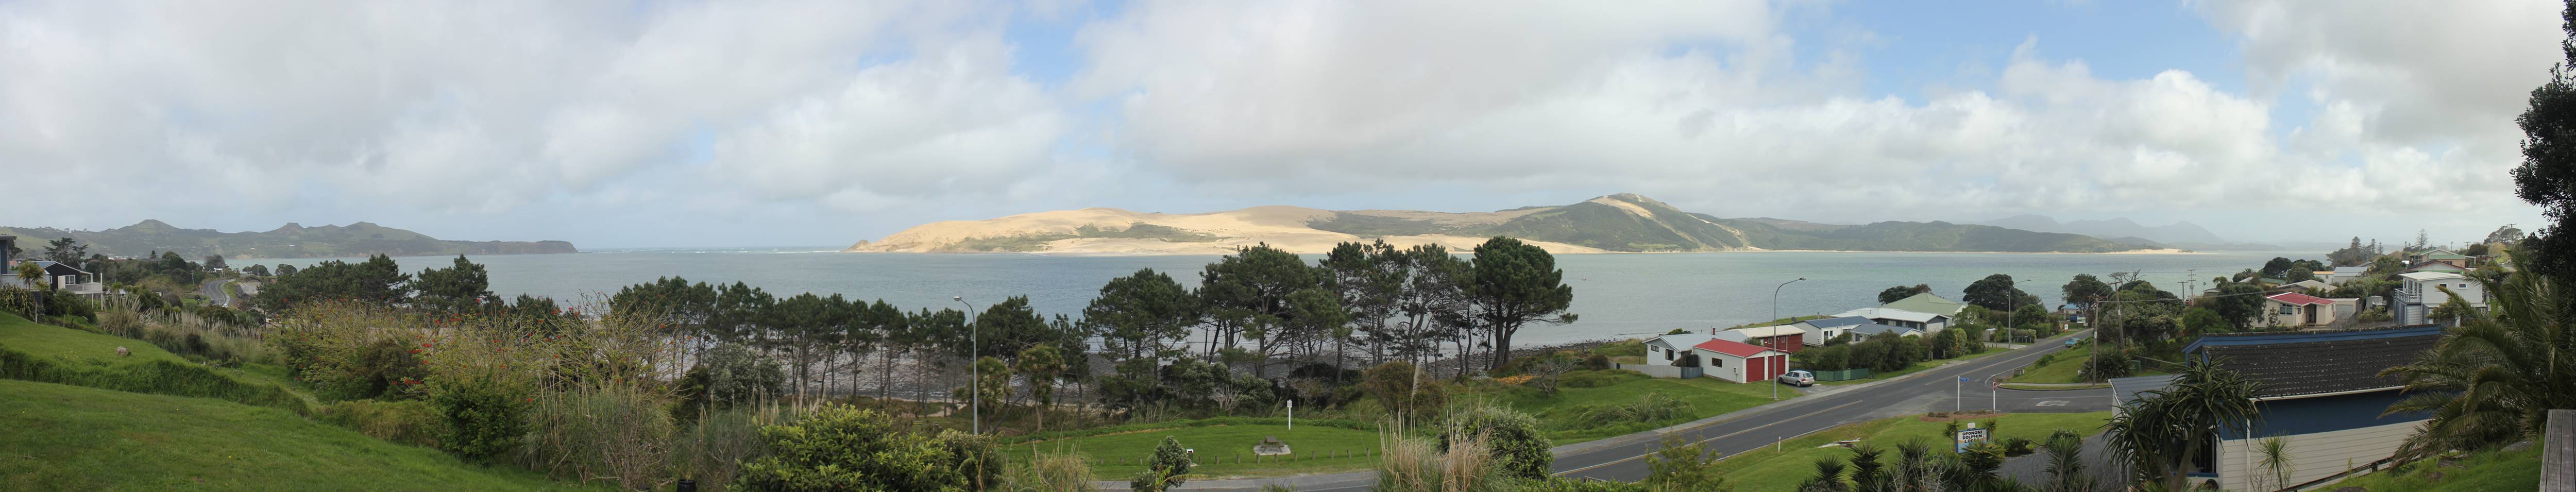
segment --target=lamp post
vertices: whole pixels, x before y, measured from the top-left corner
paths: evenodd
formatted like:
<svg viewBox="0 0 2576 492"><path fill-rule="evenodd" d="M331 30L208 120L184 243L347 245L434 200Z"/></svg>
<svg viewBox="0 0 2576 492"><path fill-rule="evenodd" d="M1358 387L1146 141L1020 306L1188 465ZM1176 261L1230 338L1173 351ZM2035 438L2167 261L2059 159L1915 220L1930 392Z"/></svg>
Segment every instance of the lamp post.
<svg viewBox="0 0 2576 492"><path fill-rule="evenodd" d="M2008 293L2007 326L2005 327L2007 335L2007 344L2016 340L2015 335L2018 326L2013 323L2017 308L2017 302L2021 292L2018 287L2019 284L2038 280L2040 279L2027 279L2014 282L2008 286ZM2035 343L2036 332L2031 343Z"/></svg>
<svg viewBox="0 0 2576 492"><path fill-rule="evenodd" d="M970 371L970 433L980 435L980 368L978 363L979 348L978 329L974 323L974 309L970 302L963 301L962 296L953 296L952 299L966 306L967 325L970 331L970 355L969 359Z"/></svg>
<svg viewBox="0 0 2576 492"><path fill-rule="evenodd" d="M1772 315L1775 322L1780 319L1777 315L1777 299L1780 291L1787 285L1794 282L1806 280L1805 278L1800 277L1790 281L1784 282L1775 287L1775 291L1772 300ZM1778 400L1777 392L1778 386L1778 373L1771 378L1771 398L1776 401ZM1776 339L1777 331L1776 324L1771 333Z"/></svg>

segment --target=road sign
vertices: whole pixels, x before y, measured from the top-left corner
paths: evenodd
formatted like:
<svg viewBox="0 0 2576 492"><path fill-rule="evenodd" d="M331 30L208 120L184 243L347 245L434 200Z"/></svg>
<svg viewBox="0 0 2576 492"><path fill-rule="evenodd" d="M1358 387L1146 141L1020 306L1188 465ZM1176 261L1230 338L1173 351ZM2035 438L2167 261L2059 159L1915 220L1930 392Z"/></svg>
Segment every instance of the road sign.
<svg viewBox="0 0 2576 492"><path fill-rule="evenodd" d="M1988 439L1988 430L1980 428L1968 428L1959 430L1954 443L1955 447L1954 452L1964 452L1969 446L1984 442Z"/></svg>

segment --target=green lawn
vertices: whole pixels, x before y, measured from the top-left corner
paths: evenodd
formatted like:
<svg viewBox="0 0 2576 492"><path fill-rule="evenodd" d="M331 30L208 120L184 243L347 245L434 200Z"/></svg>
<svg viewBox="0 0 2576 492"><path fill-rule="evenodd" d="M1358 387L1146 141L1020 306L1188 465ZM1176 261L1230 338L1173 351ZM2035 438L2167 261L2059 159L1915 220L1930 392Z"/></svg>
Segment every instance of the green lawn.
<svg viewBox="0 0 2576 492"><path fill-rule="evenodd" d="M1772 385L1767 383L1740 384L1708 378L1660 379L1637 375L1635 379L1608 386L1593 388L1563 388L1555 397L1548 397L1534 389L1515 387L1494 396L1500 403L1535 416L1554 444L1563 445L1646 431L1772 403ZM1636 402L1648 393L1658 393L1678 400L1691 407L1680 416L1658 420L1629 422L1607 426L1573 425L1578 415L1586 405L1626 404ZM1804 394L1796 387L1782 386L1777 389L1781 400Z"/></svg>
<svg viewBox="0 0 2576 492"><path fill-rule="evenodd" d="M15 380L0 380L0 428L10 429L0 433L0 490L541 490L569 488L524 470L467 464L436 450L394 444L276 410L208 399L139 394Z"/></svg>
<svg viewBox="0 0 2576 492"><path fill-rule="evenodd" d="M1736 490L1791 490L1814 473L1813 463L1824 458L1849 459L1850 449L1838 447L1818 447L1842 440L1861 439L1860 443L1887 450L1887 457L1893 457L1895 445L1908 442L1925 442L1946 453L1951 441L1943 435L1946 423L1929 422L1910 416L1840 426L1782 442L1778 451L1767 448L1726 457L1714 467L1726 476ZM1995 439L2018 437L2041 440L2060 428L2090 435L2111 416L2109 412L2067 414L2007 414L1993 418L2002 429ZM1977 419L1980 425L1990 419Z"/></svg>
<svg viewBox="0 0 2576 492"><path fill-rule="evenodd" d="M1939 366L1954 361L1964 361L2006 352L2010 350L1998 348L1990 348L1986 351L1954 358L1919 361L1899 371L1880 373L1874 373L1868 378L1840 381L1821 381L1816 384L1824 385L1846 385L1857 384L1898 377Z"/></svg>
<svg viewBox="0 0 2576 492"><path fill-rule="evenodd" d="M1290 430L1283 419L1234 419L1226 424L1202 425L1180 422L1173 428L1143 430L1005 444L1006 457L1025 461L1033 451L1082 453L1092 460L1095 474L1105 480L1124 480L1144 470L1138 459L1149 457L1164 437L1173 437L1185 448L1194 449L1197 465L1190 474L1203 478L1289 475L1359 470L1375 466L1381 438L1377 431L1301 424ZM1288 457L1254 457L1252 446L1274 435L1296 452ZM1352 452L1358 456L1341 457Z"/></svg>
<svg viewBox="0 0 2576 492"><path fill-rule="evenodd" d="M36 323L13 315L0 314L0 346L28 353L41 359L75 361L116 365L139 363L154 360L162 360L185 363L184 359L143 341ZM129 349L130 357L117 357L113 350L121 346Z"/></svg>
<svg viewBox="0 0 2576 492"><path fill-rule="evenodd" d="M2417 462L2402 472L2384 471L2349 479L2314 490L2338 490L2348 487L2358 487L2371 492L2390 491L2459 492L2480 491L2537 490L2539 485L2540 447L2535 446L2516 452L2489 452L2472 455L2460 461L2457 468L2442 467L2432 462ZM2438 481L2431 476L2436 473L2443 475Z"/></svg>

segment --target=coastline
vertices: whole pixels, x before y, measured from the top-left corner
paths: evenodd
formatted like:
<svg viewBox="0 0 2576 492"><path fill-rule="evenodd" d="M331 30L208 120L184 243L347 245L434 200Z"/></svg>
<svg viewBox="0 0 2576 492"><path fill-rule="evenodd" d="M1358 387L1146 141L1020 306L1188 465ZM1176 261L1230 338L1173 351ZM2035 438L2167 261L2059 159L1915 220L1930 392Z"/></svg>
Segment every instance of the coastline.
<svg viewBox="0 0 2576 492"><path fill-rule="evenodd" d="M1556 255L1611 255L1632 254L1643 255L1678 254L1771 253L1777 252L1798 253L1859 253L1958 254L2057 254L2080 255L2198 255L2210 252L2166 248L2100 252L2078 252L2052 251L2048 252L1876 250L1747 249L1714 251L1550 251ZM1015 254L1080 257L1207 256L1230 254L1230 251L1042 251L887 251L844 249L835 253L886 254ZM1305 251L1289 250L1293 254L1325 254L1329 251ZM1470 249L1457 249L1459 253Z"/></svg>

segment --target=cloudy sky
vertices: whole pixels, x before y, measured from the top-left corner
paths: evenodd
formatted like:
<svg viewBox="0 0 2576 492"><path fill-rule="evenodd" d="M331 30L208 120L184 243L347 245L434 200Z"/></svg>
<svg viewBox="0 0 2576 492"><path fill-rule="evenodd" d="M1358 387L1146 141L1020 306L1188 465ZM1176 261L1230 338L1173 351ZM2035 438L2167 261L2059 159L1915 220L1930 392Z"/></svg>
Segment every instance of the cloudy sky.
<svg viewBox="0 0 2576 492"><path fill-rule="evenodd" d="M2513 198L2507 171L2519 162L2514 117L2560 55L2559 5L2545 0L2470 1L1568 2L741 2L453 2L0 0L0 177L12 199L0 206L0 224L104 229L148 219L226 231L370 221L452 239L571 240L585 247L842 245L922 222L1091 206L1190 213L1268 204L1465 211L1569 203L1613 192L1639 192L1693 211L1825 221L1982 220L2017 214L2198 222L2233 240L2338 241L2353 234L2396 241L2428 228L2439 242L2472 239L2504 223L2538 224L2537 212Z"/></svg>

